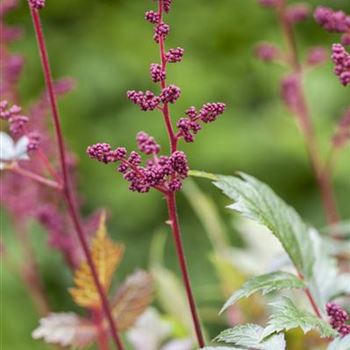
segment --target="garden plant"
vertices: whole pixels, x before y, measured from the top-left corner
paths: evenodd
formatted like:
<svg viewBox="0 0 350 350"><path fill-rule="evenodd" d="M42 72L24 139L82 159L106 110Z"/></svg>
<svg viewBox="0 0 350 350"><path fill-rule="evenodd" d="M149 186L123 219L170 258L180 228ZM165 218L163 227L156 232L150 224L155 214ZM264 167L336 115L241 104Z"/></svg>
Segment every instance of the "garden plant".
<svg viewBox="0 0 350 350"><path fill-rule="evenodd" d="M279 100L278 115L286 115L285 133L292 133L300 150L316 194L297 210L273 190L268 176L248 175L245 168L237 167L223 136L216 133L216 125L231 119L240 106L240 100L227 98L231 93L215 87L215 72L240 62L240 49L231 56L226 41L233 23L222 23L222 54L230 63L222 69L216 62L220 50L213 50L210 70L204 68L202 82L211 92L201 97L201 87L190 90L187 80L195 79L196 69L186 63L194 59L190 49L168 44L181 40L181 32L188 42L192 26L213 28L212 21L230 6L228 1L217 1L217 12L204 11L208 5L177 0L138 0L142 4L120 1L130 11L148 8L143 16L133 18L129 28L136 26L137 34L123 33L133 52L129 64L136 67L143 59L150 62L148 71L141 70L127 81L135 85L124 91L115 83L112 99L127 100L137 131L135 138L126 120L106 125L101 111L94 111L92 132L88 133L87 120L75 130L84 141L84 147L72 147L65 109L58 105L82 85L73 78L56 79L55 61L65 56L64 44L59 57L49 52L51 36L44 19L54 0L2 0L0 7L1 37L0 137L1 203L1 261L9 275L19 277L36 311L36 324L32 325L24 349L177 350L205 349L210 350L262 350L305 349L350 350L350 228L349 219L350 157L350 7L314 1L309 3L284 0L235 0L250 5L263 19L270 18L273 35L263 39L255 29L251 39L255 43L249 52L253 68L265 72L265 81ZM97 210L94 198L88 204L80 182L94 175L112 176L113 182L107 183L95 177L92 181L93 191L110 195L112 199L132 195L124 210L128 222L137 222L142 214L142 201L149 195L155 213L157 232L139 244L137 238L126 239L108 222L118 220L118 214L102 201ZM345 97L337 116L321 130L317 123L315 99L309 92L314 72L320 70ZM15 13L25 4L24 18L31 18L33 30L24 34L35 37L37 50L33 56L40 64L39 76L28 73L24 58L14 50L23 33ZM235 136L248 139L254 153L261 154L263 147L249 129L239 128L233 123L222 128L231 135L230 127L235 128ZM53 257L60 259L53 278L56 284L51 288L41 272ZM22 98L23 85L28 79L40 85L40 95ZM311 43L314 37L302 38L305 28L331 39L333 43ZM271 126L270 138L275 149L283 148L278 127ZM321 219L314 223L302 211L312 202ZM241 81L227 71L222 75L238 92ZM288 173L278 169L272 173L278 183L289 182ZM45 232L47 245L32 238L32 230ZM184 90L174 84L182 69L186 70ZM344 193L342 197L336 179L339 172L344 173ZM197 285L199 271L211 281L210 286ZM209 30L195 39L209 44L212 39ZM172 15L181 10L182 24L172 25ZM140 251L150 257L146 263L134 258ZM223 169L218 161L212 167L206 152L212 152L214 161L221 159ZM209 147L202 146L211 131L214 135ZM148 57L139 57L137 53L145 44ZM166 266L167 253L175 255L170 267ZM226 18L239 22L238 14L232 12ZM190 230L196 238L191 244L186 240ZM246 159L244 148L233 153ZM208 248L204 254L200 245L205 239ZM57 301L53 295L64 296L65 302ZM97 76L103 69L102 61L97 68ZM140 224L140 229L148 233L147 225ZM45 263L39 256L48 251ZM300 191L303 203L306 189ZM130 194L124 191L125 180ZM85 45L77 40L75 46ZM229 175L220 175L229 169Z"/></svg>

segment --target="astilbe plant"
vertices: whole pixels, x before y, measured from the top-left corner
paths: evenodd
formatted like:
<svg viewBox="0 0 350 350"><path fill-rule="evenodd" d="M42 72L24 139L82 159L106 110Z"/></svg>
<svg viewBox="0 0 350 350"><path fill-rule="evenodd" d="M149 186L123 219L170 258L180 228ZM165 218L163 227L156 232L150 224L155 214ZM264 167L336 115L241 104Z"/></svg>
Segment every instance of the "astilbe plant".
<svg viewBox="0 0 350 350"><path fill-rule="evenodd" d="M100 143L89 146L86 151L89 157L103 163L119 163L117 171L121 173L126 181L130 183L129 190L145 193L154 188L165 196L167 203L170 224L190 308L194 327L199 347L203 347L205 343L187 269L185 256L181 236L176 205L176 192L180 190L183 182L188 175L189 167L186 154L178 149L178 141L193 142L197 133L201 130L202 126L216 120L225 111L225 104L220 102L216 103L206 103L198 110L193 106L187 109L184 117L178 119L175 129L170 112L170 105L175 103L180 98L181 92L180 88L173 84L168 85L166 80L168 64L181 62L185 50L179 47L165 50L165 41L170 31L170 26L164 22L164 14L170 12L172 1L158 0L158 12L151 10L146 12L145 19L154 26L153 40L158 44L161 62L150 64L150 73L152 81L159 84L160 92L157 94L151 91L139 91L131 90L127 92L128 99L139 107L141 111L158 111L162 115L168 135L170 152L168 155L160 155L160 146L155 139L143 131L137 134L136 141L139 152L133 151L129 153L123 146L115 149L110 145L105 143ZM150 157L142 163L141 153Z"/></svg>
<svg viewBox="0 0 350 350"><path fill-rule="evenodd" d="M167 82L168 64L181 62L185 52L181 47L165 49L165 41L170 32L170 27L164 20L173 7L173 0L158 0L158 9L147 11L144 18L153 26L153 39L159 48L160 62L151 64L149 72L152 81L158 85L157 92L129 90L126 97L143 111L160 113L168 135L169 151L164 153L156 140L145 131L140 131L136 137L137 151L128 152L123 146L115 148L106 143L98 143L87 147L87 156L104 164L117 164L117 170L129 184L129 190L141 193L157 190L166 200L170 224L197 341L199 348L224 350L235 349L285 350L286 346L284 332L300 327L305 334L312 329L320 334L316 347L325 347L329 350L346 350L350 348L350 330L349 317L343 297L350 295L350 275L339 263L339 253L344 251L346 242L337 242L321 235L316 229L304 222L297 212L276 195L269 187L253 177L242 173L235 177L191 171L186 154L179 149L179 142L192 143L202 127L216 120L225 111L226 105L220 102L204 104L198 109L191 105L175 123L169 109L181 96L180 88ZM79 215L81 200L76 189L76 163L74 157L65 147L56 97L67 92L73 87L70 80L53 81L46 45L41 25L40 13L45 7L45 0L28 0L38 44L47 89L26 114L21 111L17 84L23 61L21 57L10 53L8 44L19 37L19 31L6 26L0 48L4 63L1 67L2 72L0 116L10 133L1 133L1 155L0 164L6 189L1 199L18 231L30 269L23 274L25 282L39 306L43 316L32 336L56 345L84 348L96 341L100 350L109 350L109 338L112 337L118 350L125 349L120 333L137 324L128 334L128 339L135 349L144 349L143 335L148 332L152 323L157 328L157 336L150 341L158 346L170 336L158 314L150 309L144 312L152 300L153 280L147 272L137 271L121 285L113 296L111 292L112 279L122 259L124 246L109 239L106 226L106 215L104 211L84 220ZM240 324L222 332L214 341L226 344L218 347L206 347L188 271L181 235L175 197L190 174L210 179L233 203L229 208L269 229L284 249L283 263L275 264L273 271L251 278L234 291L220 312L229 311L240 301L258 292L278 299L271 302L271 315L265 327L255 324ZM318 47L310 49L305 62L301 64L297 52L293 26L308 17L311 8L305 3L288 6L285 0L260 0L259 4L276 11L287 45L286 53L270 43L258 44L255 54L266 62L277 61L287 65L289 72L281 80L281 93L283 101L295 117L303 133L316 179L320 189L328 223L339 240L336 224L339 220L331 182L331 159L322 164L302 84L305 70L327 60L326 50ZM49 243L61 252L74 273L75 287L69 291L75 303L87 311L85 318L73 313L51 313L39 275L36 262L25 231L29 220L34 217L49 231ZM328 31L342 33L342 43L333 45L332 59L336 66L334 71L344 86L349 84L349 55L344 47L349 44L349 16L342 12L320 7L315 11L315 19ZM344 147L349 140L350 112L348 109L340 121L332 140L332 153ZM49 111L52 115L57 144L53 144L45 118ZM6 13L16 5L16 0L5 0L0 6L1 22ZM191 349L193 339L185 339L184 344L170 342L163 348ZM216 253L224 254L226 242L220 242L220 248L216 247ZM282 290L289 294L279 297Z"/></svg>

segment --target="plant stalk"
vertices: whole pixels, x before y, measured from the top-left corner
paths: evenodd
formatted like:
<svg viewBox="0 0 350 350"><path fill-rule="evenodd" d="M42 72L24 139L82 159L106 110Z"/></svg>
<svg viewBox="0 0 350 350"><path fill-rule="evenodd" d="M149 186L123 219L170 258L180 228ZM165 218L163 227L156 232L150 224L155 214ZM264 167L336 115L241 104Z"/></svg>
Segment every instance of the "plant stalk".
<svg viewBox="0 0 350 350"><path fill-rule="evenodd" d="M173 237L177 255L182 275L183 281L187 296L192 318L199 347L202 348L205 346L205 343L201 327L196 305L193 294L184 251L181 235L178 218L176 204L176 197L175 193L169 193L166 197L169 215L170 223L172 230Z"/></svg>
<svg viewBox="0 0 350 350"><path fill-rule="evenodd" d="M108 321L112 337L118 350L125 350L117 330L110 308L106 295L100 282L86 238L82 226L75 204L74 198L70 186L69 175L66 160L66 154L63 135L61 127L59 112L53 85L53 81L46 44L42 28L39 11L30 7L40 55L42 67L48 94L53 120L58 146L63 184L63 196L67 205L69 214L72 220L82 249L90 269L98 292L100 296L103 310Z"/></svg>
<svg viewBox="0 0 350 350"><path fill-rule="evenodd" d="M196 305L192 290L190 279L187 266L181 235L176 206L176 194L172 192L167 192L165 195L167 202L170 223L172 230L173 238L178 260L182 275L183 282L185 289L192 318L194 328L198 344L200 348L204 348L205 344L204 338ZM174 132L168 103L164 103L163 107L161 110L168 135L170 147L170 152L173 153L177 150L177 144L178 138ZM167 63L165 49L164 39L161 35L159 42L159 50L162 69L166 74ZM158 13L160 20L160 24L163 20L163 15L164 11L163 4L163 0L158 0ZM166 80L161 80L160 85L161 89L165 89L167 87Z"/></svg>

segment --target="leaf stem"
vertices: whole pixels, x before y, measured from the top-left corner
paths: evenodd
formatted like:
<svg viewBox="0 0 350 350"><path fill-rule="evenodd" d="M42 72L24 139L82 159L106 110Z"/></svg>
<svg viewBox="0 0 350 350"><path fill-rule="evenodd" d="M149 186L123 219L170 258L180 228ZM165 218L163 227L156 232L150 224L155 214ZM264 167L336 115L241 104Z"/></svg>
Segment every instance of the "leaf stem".
<svg viewBox="0 0 350 350"><path fill-rule="evenodd" d="M61 127L59 112L53 85L53 81L46 44L42 28L39 12L38 10L31 8L30 4L29 4L40 55L43 72L47 89L58 146L63 183L63 196L67 205L69 214L72 220L82 249L87 261L88 265L91 270L95 285L100 296L103 309L108 321L112 337L118 350L125 350L117 330L109 305L106 295L100 282L86 238L82 226L78 212L75 206L75 201L70 186L69 175L66 160L66 154L63 135Z"/></svg>
<svg viewBox="0 0 350 350"><path fill-rule="evenodd" d="M313 172L318 185L328 225L332 226L339 222L340 218L338 212L337 206L331 179L330 169L322 166L321 158L319 152L314 129L306 100L305 93L301 83L303 75L302 67L299 60L296 41L292 26L286 17L286 4L285 0L281 0L281 1L277 9L277 15L282 29L289 53L288 61L293 71L299 79L300 93L300 105L295 112L300 127L303 134Z"/></svg>

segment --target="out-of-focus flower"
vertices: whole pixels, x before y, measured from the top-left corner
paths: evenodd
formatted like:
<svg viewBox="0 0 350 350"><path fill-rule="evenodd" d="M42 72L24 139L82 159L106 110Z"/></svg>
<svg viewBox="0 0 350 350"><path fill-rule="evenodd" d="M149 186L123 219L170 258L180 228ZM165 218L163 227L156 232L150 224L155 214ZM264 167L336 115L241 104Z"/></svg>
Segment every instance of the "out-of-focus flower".
<svg viewBox="0 0 350 350"><path fill-rule="evenodd" d="M281 93L282 99L286 106L292 110L293 111L298 111L301 105L301 94L300 79L298 75L296 74L289 74L282 79L281 84Z"/></svg>
<svg viewBox="0 0 350 350"><path fill-rule="evenodd" d="M341 11L335 11L329 8L321 6L315 10L314 15L316 21L326 30L330 32L334 32L345 33L350 29L350 17L345 12Z"/></svg>
<svg viewBox="0 0 350 350"><path fill-rule="evenodd" d="M189 338L176 340L172 340L165 344L166 339L170 337L172 333L172 326L170 322L163 320L155 308L149 308L138 320L133 328L127 332L127 338L135 350L191 350L193 347L193 340Z"/></svg>
<svg viewBox="0 0 350 350"><path fill-rule="evenodd" d="M335 134L332 139L333 144L336 148L340 148L344 146L350 139L350 107L345 113L343 117L339 121L337 130Z"/></svg>
<svg viewBox="0 0 350 350"><path fill-rule="evenodd" d="M309 16L310 12L310 7L309 5L304 3L299 3L301 4L295 4L288 7L286 11L286 17L289 22L294 24L300 22L304 20Z"/></svg>
<svg viewBox="0 0 350 350"><path fill-rule="evenodd" d="M326 62L328 58L328 54L326 49L322 47L314 47L310 49L307 56L307 64L310 66L315 66L322 63Z"/></svg>
<svg viewBox="0 0 350 350"><path fill-rule="evenodd" d="M271 62L279 58L280 54L278 47L275 45L267 42L263 42L258 44L255 48L255 53L256 57L266 62Z"/></svg>
<svg viewBox="0 0 350 350"><path fill-rule="evenodd" d="M20 160L28 160L29 158L28 153L27 155L28 149L29 141L28 137L24 136L20 138L17 142L13 140L11 136L4 132L0 132L0 170L5 168L7 164Z"/></svg>

